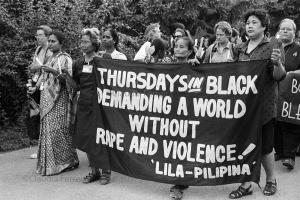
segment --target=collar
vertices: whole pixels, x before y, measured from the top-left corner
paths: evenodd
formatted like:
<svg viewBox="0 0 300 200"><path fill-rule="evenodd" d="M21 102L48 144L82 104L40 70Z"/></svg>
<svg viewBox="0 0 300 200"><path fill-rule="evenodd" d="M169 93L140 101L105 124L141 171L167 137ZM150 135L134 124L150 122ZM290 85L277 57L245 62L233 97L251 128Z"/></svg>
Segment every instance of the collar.
<svg viewBox="0 0 300 200"><path fill-rule="evenodd" d="M214 52L218 50L219 52L219 45L217 44L216 43L213 47L212 51L214 51ZM228 41L226 47L225 45L224 49L230 49L231 44L232 43Z"/></svg>
<svg viewBox="0 0 300 200"><path fill-rule="evenodd" d="M295 45L296 44L293 40L293 42L285 46L284 48L289 48Z"/></svg>
<svg viewBox="0 0 300 200"><path fill-rule="evenodd" d="M242 52L246 52L248 45L250 41L250 39L249 39L244 43L242 44L240 48ZM257 47L261 46L262 45L270 42L271 40L271 39L265 36L264 37L260 43L259 43Z"/></svg>

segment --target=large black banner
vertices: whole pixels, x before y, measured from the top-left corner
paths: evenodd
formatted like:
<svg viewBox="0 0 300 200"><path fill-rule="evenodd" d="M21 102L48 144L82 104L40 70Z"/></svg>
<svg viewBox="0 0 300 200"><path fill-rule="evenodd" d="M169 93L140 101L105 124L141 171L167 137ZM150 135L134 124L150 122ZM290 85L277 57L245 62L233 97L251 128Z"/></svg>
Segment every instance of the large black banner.
<svg viewBox="0 0 300 200"><path fill-rule="evenodd" d="M289 73L284 80L280 82L279 92L278 113L278 120L294 124L300 125L300 75L295 73Z"/></svg>
<svg viewBox="0 0 300 200"><path fill-rule="evenodd" d="M92 114L84 120L89 124L85 130L89 136L82 139L82 149L92 155L100 168L106 168L108 160L112 170L132 177L165 183L191 185L215 185L249 181L259 182L261 158L260 154L261 142L261 107L260 98L262 89L263 71L267 61L257 61L234 63L206 64L196 67L184 63L166 64L151 64L114 60L101 60L94 70L95 76L95 89Z"/></svg>

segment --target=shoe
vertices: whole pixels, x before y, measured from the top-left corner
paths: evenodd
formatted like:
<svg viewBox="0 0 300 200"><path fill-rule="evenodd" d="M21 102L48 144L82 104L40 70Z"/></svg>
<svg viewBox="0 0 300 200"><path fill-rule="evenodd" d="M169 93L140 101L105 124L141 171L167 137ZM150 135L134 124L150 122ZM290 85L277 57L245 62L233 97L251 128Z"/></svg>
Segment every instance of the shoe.
<svg viewBox="0 0 300 200"><path fill-rule="evenodd" d="M111 173L103 172L101 177L100 178L100 184L103 185L109 184L111 180Z"/></svg>
<svg viewBox="0 0 300 200"><path fill-rule="evenodd" d="M30 159L37 159L37 153L32 154L30 155Z"/></svg>
<svg viewBox="0 0 300 200"><path fill-rule="evenodd" d="M170 189L170 196L172 200L181 200L183 196L183 190L182 190L178 188L174 187L173 189Z"/></svg>
<svg viewBox="0 0 300 200"><path fill-rule="evenodd" d="M288 159L284 159L282 160L282 164L288 168L290 170L294 169L295 161L293 159L289 158Z"/></svg>
<svg viewBox="0 0 300 200"><path fill-rule="evenodd" d="M274 182L270 181L267 181L266 184L265 189L264 187L263 193L264 195L269 196L274 195L277 191L277 184L276 179Z"/></svg>
<svg viewBox="0 0 300 200"><path fill-rule="evenodd" d="M253 193L252 186L251 184L248 188L244 188L241 186L239 186L237 190L232 191L229 195L229 198L232 199L237 199L247 195L251 195Z"/></svg>
<svg viewBox="0 0 300 200"><path fill-rule="evenodd" d="M90 183L100 179L100 172L96 172L98 173L89 173L85 178L84 176L83 183Z"/></svg>

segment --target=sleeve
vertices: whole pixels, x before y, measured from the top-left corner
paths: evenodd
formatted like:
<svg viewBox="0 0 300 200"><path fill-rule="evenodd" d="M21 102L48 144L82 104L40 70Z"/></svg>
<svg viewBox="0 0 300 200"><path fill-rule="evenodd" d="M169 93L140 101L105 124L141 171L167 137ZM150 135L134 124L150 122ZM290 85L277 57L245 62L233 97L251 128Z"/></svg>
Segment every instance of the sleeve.
<svg viewBox="0 0 300 200"><path fill-rule="evenodd" d="M212 50L212 45L210 45L205 52L205 56L203 60L203 63L209 63L210 59L210 55Z"/></svg>
<svg viewBox="0 0 300 200"><path fill-rule="evenodd" d="M147 43L144 43L136 54L134 58L134 60L144 60L146 56L146 49L150 47L151 45L151 43L149 42L145 42Z"/></svg>
<svg viewBox="0 0 300 200"><path fill-rule="evenodd" d="M65 56L61 56L62 62L61 69L66 69L71 76L72 76L72 62L73 64L71 57L69 56L63 55ZM73 90L73 89L68 82L66 82L66 86L69 94L69 99L72 100L74 91Z"/></svg>
<svg viewBox="0 0 300 200"><path fill-rule="evenodd" d="M76 61L72 64L72 74L71 74L74 81L75 81L77 85L80 84L79 69L79 62L78 60Z"/></svg>
<svg viewBox="0 0 300 200"><path fill-rule="evenodd" d="M117 59L122 60L127 60L127 58L125 54L121 53L120 53L118 57L120 57Z"/></svg>

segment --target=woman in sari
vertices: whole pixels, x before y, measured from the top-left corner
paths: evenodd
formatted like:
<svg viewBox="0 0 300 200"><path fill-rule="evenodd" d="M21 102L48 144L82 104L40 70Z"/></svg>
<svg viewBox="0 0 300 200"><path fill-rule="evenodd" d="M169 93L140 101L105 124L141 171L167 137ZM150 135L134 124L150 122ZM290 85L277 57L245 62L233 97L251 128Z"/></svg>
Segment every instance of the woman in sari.
<svg viewBox="0 0 300 200"><path fill-rule="evenodd" d="M41 82L39 86L41 91L41 96L40 105L41 109L40 114L41 119L40 138L38 145L38 159L36 173L43 175L53 175L58 174L64 171L73 169L78 167L79 163L76 151L72 146L72 143L70 117L72 91L62 74L62 70L67 70L72 75L72 59L68 54L62 51L62 47L65 39L62 33L58 32L53 32L50 36L48 41L49 43L49 47L53 54L49 59L46 65L42 67L43 73Z"/></svg>

